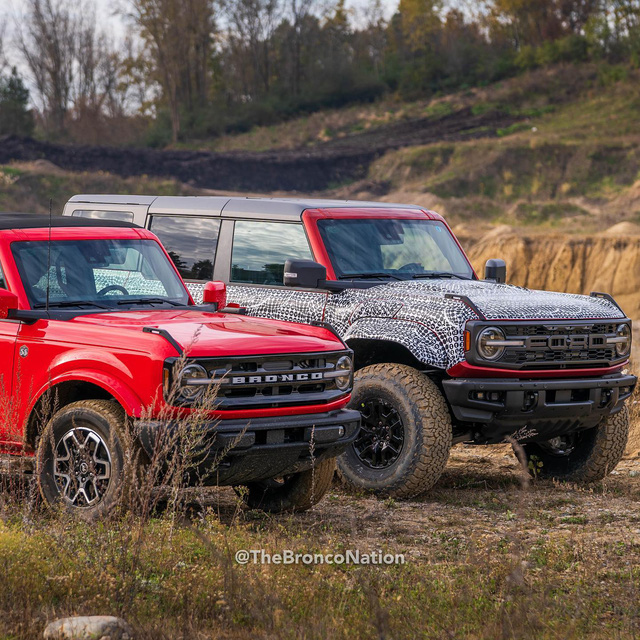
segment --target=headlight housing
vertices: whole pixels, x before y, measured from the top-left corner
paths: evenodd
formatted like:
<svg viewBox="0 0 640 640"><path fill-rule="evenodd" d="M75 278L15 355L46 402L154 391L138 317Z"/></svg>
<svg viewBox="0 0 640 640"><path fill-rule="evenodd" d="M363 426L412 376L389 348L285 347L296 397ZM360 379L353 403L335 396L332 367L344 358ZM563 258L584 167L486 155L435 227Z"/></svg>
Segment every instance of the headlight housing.
<svg viewBox="0 0 640 640"><path fill-rule="evenodd" d="M494 361L498 359L503 355L505 348L504 344L491 344L495 342L504 343L505 339L505 335L501 328L495 327L487 327L479 333L476 341L476 345L478 353L484 360Z"/></svg>
<svg viewBox="0 0 640 640"><path fill-rule="evenodd" d="M627 324L621 324L617 327L616 334L616 340L615 349L618 356L626 356L630 353L631 345L631 327Z"/></svg>
<svg viewBox="0 0 640 640"><path fill-rule="evenodd" d="M350 356L344 355L339 358L336 364L335 371L335 376L334 380L337 388L342 391L346 391L352 386L353 374L353 362Z"/></svg>
<svg viewBox="0 0 640 640"><path fill-rule="evenodd" d="M190 402L195 402L204 395L205 391L206 385L190 385L188 381L202 380L210 378L205 368L198 364L188 364L180 371L179 378L179 394L181 399Z"/></svg>

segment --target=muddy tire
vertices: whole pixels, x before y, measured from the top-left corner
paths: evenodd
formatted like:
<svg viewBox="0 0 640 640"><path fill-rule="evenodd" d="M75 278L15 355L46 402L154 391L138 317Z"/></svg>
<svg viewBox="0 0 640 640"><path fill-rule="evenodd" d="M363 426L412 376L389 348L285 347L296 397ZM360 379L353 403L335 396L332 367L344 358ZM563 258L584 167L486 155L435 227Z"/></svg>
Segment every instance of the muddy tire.
<svg viewBox="0 0 640 640"><path fill-rule="evenodd" d="M91 521L104 517L117 506L122 495L122 487L124 463L124 440L125 414L121 407L111 400L86 400L69 404L55 413L40 437L36 453L36 476L40 492L46 504L52 507L62 507L73 515Z"/></svg>
<svg viewBox="0 0 640 640"><path fill-rule="evenodd" d="M446 466L452 444L452 424L447 404L441 392L433 381L412 367L395 364L379 364L366 367L356 373L350 408L362 411L363 425L357 439L337 461L339 474L344 483L350 488L398 498L409 498L429 490L439 479Z"/></svg>
<svg viewBox="0 0 640 640"><path fill-rule="evenodd" d="M530 473L541 478L551 478L563 481L586 483L599 481L609 474L618 464L624 453L628 439L630 424L628 408L625 406L621 411L608 417L597 427L579 432L568 437L551 440L545 443L532 443L523 445Z"/></svg>
<svg viewBox="0 0 640 640"><path fill-rule="evenodd" d="M280 480L271 480L249 483L242 494L247 507L274 513L306 511L319 502L328 490L331 485L335 469L335 457L317 463L313 469L290 475Z"/></svg>

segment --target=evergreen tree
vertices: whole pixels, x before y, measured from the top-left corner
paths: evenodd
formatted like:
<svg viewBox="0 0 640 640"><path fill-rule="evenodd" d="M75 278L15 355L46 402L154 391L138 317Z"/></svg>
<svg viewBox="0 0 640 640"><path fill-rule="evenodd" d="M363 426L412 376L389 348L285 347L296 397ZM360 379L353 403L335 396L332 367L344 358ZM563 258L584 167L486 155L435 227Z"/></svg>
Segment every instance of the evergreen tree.
<svg viewBox="0 0 640 640"><path fill-rule="evenodd" d="M0 77L0 135L13 134L27 136L32 134L34 126L33 116L29 106L29 92L22 79L18 74L17 70L14 66L9 76Z"/></svg>

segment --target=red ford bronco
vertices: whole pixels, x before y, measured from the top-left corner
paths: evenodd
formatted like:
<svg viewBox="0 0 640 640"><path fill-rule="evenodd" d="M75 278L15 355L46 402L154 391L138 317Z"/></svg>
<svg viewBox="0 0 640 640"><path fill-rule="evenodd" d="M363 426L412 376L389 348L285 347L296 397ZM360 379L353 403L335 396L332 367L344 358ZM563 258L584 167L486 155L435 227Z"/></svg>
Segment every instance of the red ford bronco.
<svg viewBox="0 0 640 640"><path fill-rule="evenodd" d="M206 411L199 430L212 436L200 462L218 461L210 483L249 487L243 493L250 506L274 511L307 509L320 499L331 483L335 458L354 440L359 426L359 413L345 408L352 388L352 353L329 328L247 317L238 307L226 307L224 284L207 285L202 306L195 304L169 256L154 234L131 223L67 218L46 218L25 214L0 214L0 375L3 385L4 419L0 425L0 453L5 469L30 459L44 499L90 517L106 513L118 503L124 464L124 433L133 426L141 465L152 456L154 439L159 431L171 428L212 389L216 398Z"/></svg>

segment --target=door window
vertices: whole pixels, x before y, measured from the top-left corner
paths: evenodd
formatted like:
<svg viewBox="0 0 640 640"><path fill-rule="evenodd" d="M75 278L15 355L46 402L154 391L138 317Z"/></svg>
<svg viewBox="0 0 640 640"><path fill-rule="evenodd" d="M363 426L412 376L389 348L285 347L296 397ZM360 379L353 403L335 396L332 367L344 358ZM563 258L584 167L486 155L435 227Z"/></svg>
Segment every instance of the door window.
<svg viewBox="0 0 640 640"><path fill-rule="evenodd" d="M158 236L184 279L189 280L200 280L207 281L213 279L213 266L217 245L220 226L220 220L209 217L183 216L152 216L150 230Z"/></svg>
<svg viewBox="0 0 640 640"><path fill-rule="evenodd" d="M303 226L298 224L253 222L254 221L235 221L235 227L232 254L231 282L267 285L283 285L284 266L286 259L313 259Z"/></svg>

